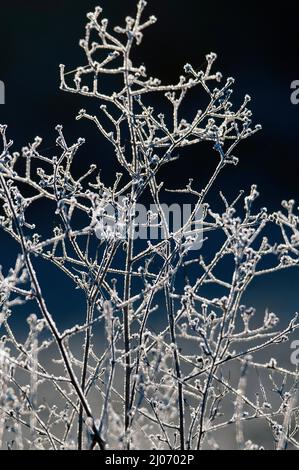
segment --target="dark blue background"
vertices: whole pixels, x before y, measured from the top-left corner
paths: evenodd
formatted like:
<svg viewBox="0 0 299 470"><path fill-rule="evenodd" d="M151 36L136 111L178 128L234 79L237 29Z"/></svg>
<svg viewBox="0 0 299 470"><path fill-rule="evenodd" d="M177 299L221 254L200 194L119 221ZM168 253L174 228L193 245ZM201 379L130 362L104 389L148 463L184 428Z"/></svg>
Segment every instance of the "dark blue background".
<svg viewBox="0 0 299 470"><path fill-rule="evenodd" d="M263 131L240 145L236 153L240 159L238 167L229 167L222 175L218 185L228 194L236 195L240 188L248 189L252 183L257 183L261 194L259 204L274 209L278 208L282 199L293 198L299 200L298 176L299 106L290 104L291 82L299 78L298 7L294 2L283 2L284 8L268 2L213 1L203 2L196 0L151 0L147 8L148 15L155 14L159 20L156 25L147 30L143 44L137 51L138 60L145 63L151 75L158 76L165 82L175 80L180 74L184 63L191 62L196 69L202 64L206 53L213 51L218 54L216 68L226 76L236 77L234 101L238 104L246 92L251 95L255 122L263 124ZM31 141L37 134L44 138L43 148L48 155L55 154L54 140L56 136L54 128L57 123L64 124L66 134L71 140L81 136L89 139L78 165L84 169L89 161L96 160L103 169L103 176L110 180L117 168L111 149L96 132L92 124L74 121L79 108L93 106L88 100L59 91L59 62L71 68L86 63L77 42L84 35L85 15L100 1L82 0L4 0L1 4L0 50L0 78L6 84L6 104L0 107L0 122L8 124L10 137L14 139L16 149ZM299 272L292 270L282 274L274 275L251 286L247 299L262 310L267 307L287 316L299 308L298 288ZM183 186L190 176L203 180L209 174L212 151L206 147L195 147L183 155L184 160L166 168L172 186ZM74 289L70 296L63 295L62 276L52 269L48 270L41 268L39 272L48 288L48 300L52 308L61 310L61 299L65 304L63 316L71 322L75 311L79 311L83 305ZM135 13L135 0L102 0L100 4L113 25L123 23L124 16ZM0 263L13 265L15 256L12 243L0 234ZM40 213L39 217L45 225L52 224L47 213Z"/></svg>

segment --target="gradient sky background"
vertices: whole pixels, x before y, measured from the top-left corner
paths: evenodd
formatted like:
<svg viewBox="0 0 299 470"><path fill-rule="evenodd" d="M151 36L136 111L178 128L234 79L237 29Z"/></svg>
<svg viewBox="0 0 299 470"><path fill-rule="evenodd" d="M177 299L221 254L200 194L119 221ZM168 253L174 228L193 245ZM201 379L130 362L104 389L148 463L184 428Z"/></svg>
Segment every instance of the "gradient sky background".
<svg viewBox="0 0 299 470"><path fill-rule="evenodd" d="M180 75L184 63L191 62L196 69L204 62L205 54L211 51L218 53L217 68L226 76L236 77L234 102L238 103L247 92L251 95L255 123L263 124L263 131L241 145L236 153L240 160L239 165L224 172L219 183L220 187L235 196L240 188L248 189L252 183L257 183L261 194L259 205L278 209L281 199L294 198L299 202L298 169L299 147L299 106L291 105L291 81L299 80L298 5L293 2L284 2L284 10L260 1L241 2L236 0L203 2L196 0L148 0L147 14L155 14L159 20L156 25L147 30L143 44L137 51L138 60L145 63L151 75L158 76L165 82L173 80ZM108 147L90 124L74 121L77 110L90 104L84 99L59 91L59 64L64 63L71 68L86 63L77 42L83 36L87 13L99 3L113 25L123 23L124 15L134 15L136 0L8 0L1 3L0 54L0 79L6 84L6 104L0 107L0 122L8 124L10 137L14 139L16 149L29 142L38 134L44 138L43 149L55 145L55 124L63 123L67 135L75 140L79 135L89 139L82 165L88 160L88 149L92 149L93 157L100 158L104 176L110 178L117 169ZM268 307L286 315L299 309L299 270L270 277L249 289L249 298L262 309ZM206 175L210 153L206 148L189 151L184 161L168 171L174 186L191 177ZM0 235L0 263L10 263L12 245ZM60 275L45 274L55 293L62 287ZM70 311L78 305L75 295L69 301ZM57 296L49 300L55 309ZM48 224L47 214L38 214Z"/></svg>

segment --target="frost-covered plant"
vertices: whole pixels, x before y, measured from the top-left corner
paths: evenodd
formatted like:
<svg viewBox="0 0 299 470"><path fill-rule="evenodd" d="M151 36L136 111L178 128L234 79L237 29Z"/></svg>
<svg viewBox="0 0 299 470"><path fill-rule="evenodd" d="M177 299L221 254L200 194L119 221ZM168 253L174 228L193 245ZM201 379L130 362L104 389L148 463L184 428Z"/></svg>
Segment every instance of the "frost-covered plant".
<svg viewBox="0 0 299 470"><path fill-rule="evenodd" d="M127 16L124 26L111 30L99 7L87 15L86 36L80 42L88 63L68 73L61 64L61 89L99 101L98 115L81 110L76 119L89 119L110 144L122 169L111 186L103 182L95 164L78 178L72 170L74 159L85 139L68 144L61 125L56 127L58 154L50 158L42 154L39 136L19 153L11 151L12 141L8 140L6 126L0 126L3 148L0 155L0 199L2 204L1 227L21 248L13 269L0 275L0 322L2 334L0 346L0 436L2 447L40 449L117 449L121 448L188 449L217 448L226 443L221 434L231 435L235 446L241 449L253 449L274 444L275 448L297 447L298 413L296 405L297 371L283 369L266 351L275 351L299 325L296 315L285 327L278 329L278 317L267 310L263 318L243 302L244 293L254 278L299 264L298 216L294 212L294 201L283 202L281 210L271 214L264 208L255 211L254 204L259 192L254 185L248 194L241 192L232 203L220 192L223 210L217 213L207 199L217 177L226 166L239 163L234 153L239 142L255 133L260 126L252 127L248 95L236 110L231 102L233 79L229 78L222 84L222 74L213 71L216 54L208 53L204 70L196 70L188 63L175 85L163 85L158 79L148 76L144 66L134 65L130 50L142 41L144 30L155 22L157 18L141 19L147 2L139 0L135 19ZM52 264L70 279L86 300L86 310L73 326L62 331L58 326L64 311L50 312L40 281L40 259ZM204 188L195 178L179 189L170 188L172 182L159 180L159 169L176 159L178 149L209 141L214 149L215 169ZM172 232L163 210L164 184L180 198L186 193L194 197L194 209L181 229ZM157 213L148 212L147 225L162 229L165 236L157 241L149 240L145 247L135 236L137 204L145 194L150 195ZM31 223L31 208L43 200L61 222L45 237ZM183 103L192 90L198 88L204 92L207 104L190 119L183 118ZM10 326L20 304L26 309L37 303L39 314L30 313L23 331L29 330L25 340ZM191 249L198 236L198 208L202 213L203 246L199 251ZM247 437L252 421L264 433L257 444ZM103 222L107 206L115 208L112 231ZM271 224L277 229L277 242L271 242L268 228ZM157 109L159 96L163 105L164 115Z"/></svg>

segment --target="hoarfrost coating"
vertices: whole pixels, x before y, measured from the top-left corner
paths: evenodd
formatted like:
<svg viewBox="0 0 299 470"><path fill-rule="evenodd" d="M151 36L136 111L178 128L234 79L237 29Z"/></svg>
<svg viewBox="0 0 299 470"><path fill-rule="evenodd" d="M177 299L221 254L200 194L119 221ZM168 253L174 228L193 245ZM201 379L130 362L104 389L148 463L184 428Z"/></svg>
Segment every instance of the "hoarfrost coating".
<svg viewBox="0 0 299 470"><path fill-rule="evenodd" d="M216 54L208 53L202 71L188 63L174 84L164 84L157 78L148 76L144 65L134 64L131 53L134 46L141 43L146 29L155 23L157 18L144 16L146 1L140 0L134 18L127 17L123 25L111 28L100 7L89 13L84 38L79 41L87 61L73 71L60 65L61 90L99 102L98 115L81 108L76 119L87 119L109 144L120 168L112 185L106 184L100 175L101 160L95 162L79 178L73 171L73 163L85 141L81 138L67 141L61 125L57 125L57 151L53 157L44 155L40 136L17 153L9 136L14 131L1 124L0 179L1 227L7 237L11 237L19 251L9 270L0 271L0 321L2 334L0 348L0 439L2 448L33 449L195 449L227 447L242 449L276 448L298 448L297 369L290 363L287 368L280 363L282 347L299 327L297 314L288 323L280 325L278 315L268 310L262 312L245 303L244 295L254 279L298 265L299 255L298 215L293 200L282 201L282 207L273 213L257 208L258 189L254 184L249 191L241 190L233 201L220 191L221 210L216 211L210 197L216 180L227 166L234 172L239 159L238 144L259 130L261 126L252 126L248 95L238 107L232 104L233 78L224 79L215 69ZM86 309L66 330L62 328L63 308L53 312L47 299L52 287L41 284L42 268L47 263L60 271L85 299ZM199 153L202 141L210 144L214 170L204 186L198 174L175 189L170 179L162 181L159 172L164 165L171 166L178 157L178 149L194 146ZM165 236L160 240L139 240L132 235L135 210L145 192L150 194L155 209L146 215L149 227L162 229ZM166 190L176 197L193 196L193 209L182 226L170 229L163 205ZM117 222L130 228L124 237L97 237L98 210L108 205L116 210ZM33 223L34 208L42 203L60 221L44 235L39 228L39 220ZM205 93L207 104L198 103L198 109L191 118L184 117L182 104L197 87ZM18 306L27 312L26 339L14 330ZM118 78L113 94L105 89L101 77ZM198 236L198 226L203 237L200 251L189 249ZM168 105L169 114L161 114L156 96ZM267 236L270 226L276 227L277 238L274 243ZM126 209L117 211L119 198L125 198Z"/></svg>

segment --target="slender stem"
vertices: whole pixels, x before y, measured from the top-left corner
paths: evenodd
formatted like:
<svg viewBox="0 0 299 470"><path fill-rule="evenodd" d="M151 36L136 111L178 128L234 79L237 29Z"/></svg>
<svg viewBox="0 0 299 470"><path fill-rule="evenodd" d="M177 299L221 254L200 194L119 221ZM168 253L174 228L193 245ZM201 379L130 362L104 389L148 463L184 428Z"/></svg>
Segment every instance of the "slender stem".
<svg viewBox="0 0 299 470"><path fill-rule="evenodd" d="M128 451L130 447L130 437L126 436L129 431L130 423L131 400L130 402L131 392L131 386L130 382L131 376L131 368L130 345L130 304L127 304L123 310L124 336L125 358L125 388L124 392L125 398L125 440ZM124 288L124 301L126 301L130 298L131 282L131 276L133 248L133 241L131 236L129 235L128 245L127 249L126 268L127 273L125 277Z"/></svg>
<svg viewBox="0 0 299 470"><path fill-rule="evenodd" d="M87 368L89 357L91 336L92 328L91 323L93 318L93 314L98 293L101 285L104 279L108 269L113 259L113 257L117 248L118 244L113 243L110 253L108 253L110 246L106 247L105 253L103 257L103 261L99 267L97 274L94 280L94 284L91 290L90 295L87 299L87 307L86 324L90 325L86 330L85 336L84 353L82 373L81 380L81 387L84 394L85 392L86 384ZM82 450L83 422L83 408L81 404L79 409L78 428L78 450Z"/></svg>
<svg viewBox="0 0 299 470"><path fill-rule="evenodd" d="M81 381L81 387L84 394L85 388L87 372L87 368L89 353L90 346L91 326L86 329L85 337L84 354L82 374ZM78 450L82 450L83 438L83 408L81 403L80 405L78 423ZM86 321L88 326L92 320L93 312L93 306L88 298L87 301L87 310Z"/></svg>
<svg viewBox="0 0 299 470"><path fill-rule="evenodd" d="M173 354L176 374L177 382L178 395L179 413L179 422L180 444L180 449L183 450L185 449L185 424L184 401L184 396L183 389L182 376L179 356L177 347L177 343L175 331L175 324L172 303L170 299L169 285L166 283L165 288L166 298L171 339L173 346Z"/></svg>

